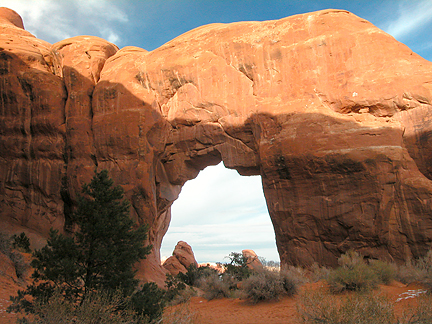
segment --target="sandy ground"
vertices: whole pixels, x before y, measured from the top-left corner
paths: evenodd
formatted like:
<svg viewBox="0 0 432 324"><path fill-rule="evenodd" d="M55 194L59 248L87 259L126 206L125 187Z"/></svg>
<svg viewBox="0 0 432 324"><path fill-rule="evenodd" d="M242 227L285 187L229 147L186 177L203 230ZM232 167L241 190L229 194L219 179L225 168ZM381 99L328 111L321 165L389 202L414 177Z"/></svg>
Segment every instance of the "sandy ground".
<svg viewBox="0 0 432 324"><path fill-rule="evenodd" d="M184 311L187 309L192 313L196 323L203 324L211 324L215 323L234 324L242 323L257 324L282 324L280 323L292 324L296 323L296 305L297 301L296 297L286 297L277 302L264 302L256 305L252 305L243 300L237 299L229 299L225 298L208 301L201 297L192 297L188 304L169 308L167 312ZM17 290L22 287L12 281L0 276L0 324L9 324L16 323L17 315L6 313L5 309L10 304L9 295L15 295ZM400 313L415 299L409 298L396 302L397 298L404 298L408 296L410 291L416 290L422 287L413 284L407 286L394 281L391 285L378 287L380 291L388 295L391 300L395 301L395 308L396 313ZM312 289L317 289L322 283L305 284L305 288Z"/></svg>

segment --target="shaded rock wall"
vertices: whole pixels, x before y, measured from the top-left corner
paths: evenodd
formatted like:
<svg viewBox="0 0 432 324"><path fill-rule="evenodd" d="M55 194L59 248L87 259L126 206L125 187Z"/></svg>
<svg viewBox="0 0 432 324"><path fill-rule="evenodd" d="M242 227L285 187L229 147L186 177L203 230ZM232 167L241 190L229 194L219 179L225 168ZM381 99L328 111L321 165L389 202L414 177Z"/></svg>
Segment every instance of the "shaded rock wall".
<svg viewBox="0 0 432 324"><path fill-rule="evenodd" d="M8 226L21 227L45 235L49 227L67 228L68 217L81 184L89 180L94 169L108 169L115 182L122 185L133 206L132 215L138 222L150 224L149 242L155 246L152 255L140 265L140 274L147 279L161 281L164 275L159 260L159 248L170 221L170 207L186 181L194 178L204 167L221 162L243 175L261 175L269 212L273 223L282 264L308 265L315 261L325 265L335 265L338 255L353 247L367 256L399 261L423 255L430 246L432 237L431 105L432 95L432 64L368 22L346 11L330 10L295 16L275 21L209 25L191 31L150 52L134 47L119 48L96 37L80 36L51 45L35 38L17 25L18 17L4 8L1 14L0 90L1 98L0 221Z"/></svg>

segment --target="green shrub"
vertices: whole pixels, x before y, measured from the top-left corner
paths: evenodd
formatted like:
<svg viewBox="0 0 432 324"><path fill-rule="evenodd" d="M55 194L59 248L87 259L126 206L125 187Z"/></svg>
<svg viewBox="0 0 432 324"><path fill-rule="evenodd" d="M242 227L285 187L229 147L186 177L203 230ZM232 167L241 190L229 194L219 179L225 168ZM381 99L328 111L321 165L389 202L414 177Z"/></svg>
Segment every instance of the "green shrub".
<svg viewBox="0 0 432 324"><path fill-rule="evenodd" d="M134 311L135 313L143 318L146 318L150 321L154 321L158 320L161 316L163 312L165 305L165 291L161 289L153 282L144 283L140 289L131 296L130 300L131 304L130 306Z"/></svg>
<svg viewBox="0 0 432 324"><path fill-rule="evenodd" d="M307 290L300 294L299 301L297 305L297 309L298 319L300 323L310 324L314 323L331 324L383 324L396 323L396 318L393 312L393 304L385 296L371 293L352 293L348 295L336 297L322 288L317 290Z"/></svg>
<svg viewBox="0 0 432 324"><path fill-rule="evenodd" d="M195 286L197 282L200 278L209 276L213 274L218 274L217 270L214 269L208 266L197 267L193 264L192 264L187 268L187 272L185 273L180 272L177 276L177 278L186 284L190 286Z"/></svg>
<svg viewBox="0 0 432 324"><path fill-rule="evenodd" d="M242 290L245 294L245 297L253 303L257 303L261 301L272 300L278 300L285 291L283 282L280 277L278 273L271 271L265 270L253 274L242 282ZM290 291L292 289L291 285L291 281L287 280L287 287Z"/></svg>
<svg viewBox="0 0 432 324"><path fill-rule="evenodd" d="M147 226L136 227L135 223L130 217L130 204L124 197L124 190L119 186L114 186L114 182L110 179L106 170L96 172L90 183L82 185L82 196L78 197L77 208L72 216L72 220L76 226L76 230L71 236L60 234L58 230L51 229L47 243L42 249L34 251L31 265L34 269L31 284L27 286L25 290L19 290L17 296L11 296L12 304L7 308L7 312L21 312L30 313L34 311L33 305L39 303L48 303L55 290L59 290L60 296L64 298L66 302L72 302L76 306L84 305L87 295L96 292L109 292L113 293L120 289L124 297L130 297L138 285L138 280L134 278L135 274L134 264L150 253L152 246L144 246L147 238ZM25 236L19 236L16 242L25 242Z"/></svg>
<svg viewBox="0 0 432 324"><path fill-rule="evenodd" d="M209 300L226 297L230 297L230 284L225 280L223 274L222 276L216 275L218 274L214 274L209 276L201 278L198 282L198 287L202 289L204 293L203 297Z"/></svg>
<svg viewBox="0 0 432 324"><path fill-rule="evenodd" d="M29 239L23 231L22 233L18 234L20 235L14 234L12 237L12 247L26 253L30 253L31 252L30 245L30 241Z"/></svg>
<svg viewBox="0 0 432 324"><path fill-rule="evenodd" d="M395 279L397 271L397 266L394 264L386 262L379 260L371 260L369 265L374 272L378 277L379 282L383 283L384 284L389 284Z"/></svg>
<svg viewBox="0 0 432 324"><path fill-rule="evenodd" d="M368 290L376 287L379 282L379 277L364 261L361 255L351 250L340 257L338 261L341 266L331 272L327 281L330 287L333 292L341 292L347 290L353 291L364 290Z"/></svg>
<svg viewBox="0 0 432 324"><path fill-rule="evenodd" d="M248 266L247 259L247 258L240 253L234 252L232 252L226 257L230 259L229 263L222 264L225 270L224 274L232 276L235 280L241 281L247 278L251 275L252 271Z"/></svg>

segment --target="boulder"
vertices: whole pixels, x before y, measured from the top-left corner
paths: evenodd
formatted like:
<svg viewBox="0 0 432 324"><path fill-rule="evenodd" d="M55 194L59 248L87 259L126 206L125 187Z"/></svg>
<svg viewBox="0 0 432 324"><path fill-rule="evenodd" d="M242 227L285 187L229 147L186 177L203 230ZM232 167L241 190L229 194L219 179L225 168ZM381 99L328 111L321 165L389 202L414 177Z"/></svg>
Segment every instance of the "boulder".
<svg viewBox="0 0 432 324"><path fill-rule="evenodd" d="M245 259L246 257L247 263L247 267L252 270L259 270L263 268L263 266L257 255L254 251L249 249L244 249L246 250L242 250L242 254Z"/></svg>
<svg viewBox="0 0 432 324"><path fill-rule="evenodd" d="M163 263L163 267L167 270L173 275L177 275L179 272L186 273L188 268L192 265L198 268L198 264L193 253L191 246L187 243L183 241L179 241L176 246L171 257L170 257Z"/></svg>
<svg viewBox="0 0 432 324"><path fill-rule="evenodd" d="M203 168L220 162L244 175L260 175L282 265L337 265L337 258L349 249L355 249L370 258L381 258L398 262L424 255L432 244L432 64L370 23L346 11L326 10L270 21L207 25L186 33L151 52L132 47L118 50L115 45L95 37L80 36L51 45L25 31L18 15L7 9L0 9L0 222L19 231L26 229L45 237L51 227L63 230L71 224L70 216L82 184L90 179L94 170L107 169L114 182L122 186L132 206L130 215L137 223L150 225L148 243L153 245L152 253L138 266L141 279L163 282L165 269L160 265L160 246L171 219L170 209L185 182L196 177Z"/></svg>
<svg viewBox="0 0 432 324"><path fill-rule="evenodd" d="M175 256L171 256L163 263L163 267L172 275L175 276L179 273L186 273L187 271L186 267L183 266L180 262Z"/></svg>

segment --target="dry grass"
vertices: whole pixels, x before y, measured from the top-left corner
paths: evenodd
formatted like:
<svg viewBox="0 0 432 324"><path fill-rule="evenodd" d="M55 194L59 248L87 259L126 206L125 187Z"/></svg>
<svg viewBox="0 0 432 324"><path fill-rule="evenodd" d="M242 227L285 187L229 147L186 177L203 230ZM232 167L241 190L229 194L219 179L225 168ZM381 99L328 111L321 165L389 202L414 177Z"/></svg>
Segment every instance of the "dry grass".
<svg viewBox="0 0 432 324"><path fill-rule="evenodd" d="M184 303L184 304L173 307L165 310L162 316L161 323L164 324L199 324L200 322L199 317L197 313L192 311L188 303Z"/></svg>
<svg viewBox="0 0 432 324"><path fill-rule="evenodd" d="M343 295L335 296L324 288L316 290L308 290L299 295L299 302L297 306L298 319L300 323L309 324L315 323L330 324L384 324L395 323L396 318L393 312L393 305L385 296L377 294L367 293L352 293L348 295Z"/></svg>

